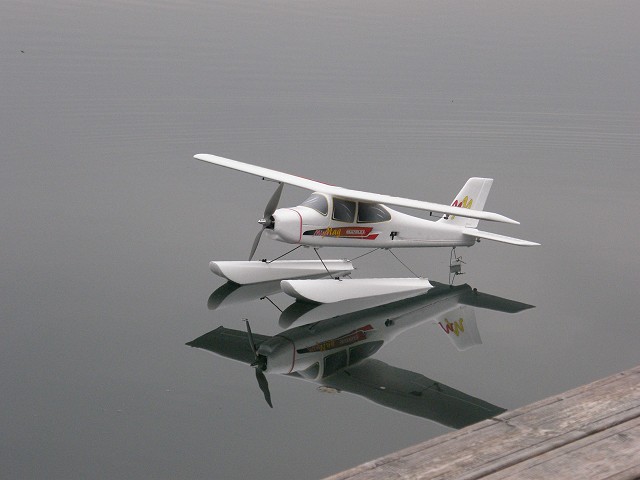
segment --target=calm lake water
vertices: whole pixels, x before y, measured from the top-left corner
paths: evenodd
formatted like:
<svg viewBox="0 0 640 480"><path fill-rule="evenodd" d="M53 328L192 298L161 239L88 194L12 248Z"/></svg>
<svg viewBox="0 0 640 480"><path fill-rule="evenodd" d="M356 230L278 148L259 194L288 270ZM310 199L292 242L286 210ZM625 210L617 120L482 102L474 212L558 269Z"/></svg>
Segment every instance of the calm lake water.
<svg viewBox="0 0 640 480"><path fill-rule="evenodd" d="M469 176L495 178L487 208L521 221L519 226L482 223L484 229L541 242L541 248L519 248L486 241L462 252L467 274L459 280L483 292L536 306L516 314L475 309L482 344L461 352L454 348L437 325L427 322L403 333L372 357L377 361L433 379L504 409L514 408L639 364L640 324L636 308L640 271L638 214L640 167L640 7L637 2L360 2L40 1L5 1L0 23L0 266L0 379L4 390L0 421L0 477L10 478L318 478L452 430L444 425L388 408L347 392L331 393L314 383L276 375L268 376L274 409L267 406L250 366L184 345L219 326L243 331L246 317L257 335L280 333L279 311L265 299L209 310L208 299L224 282L208 270L209 260L246 259L273 184L192 159L203 151L348 187L448 204ZM395 253L418 274L447 282L448 249L400 250ZM358 260L356 277L411 275L390 254L380 251ZM273 258L288 248L264 239L257 256ZM286 187L280 205L295 205L308 192ZM325 258L352 258L365 250L324 250ZM293 301L278 293L270 298L283 310ZM313 252L297 252L293 258L312 258Z"/></svg>

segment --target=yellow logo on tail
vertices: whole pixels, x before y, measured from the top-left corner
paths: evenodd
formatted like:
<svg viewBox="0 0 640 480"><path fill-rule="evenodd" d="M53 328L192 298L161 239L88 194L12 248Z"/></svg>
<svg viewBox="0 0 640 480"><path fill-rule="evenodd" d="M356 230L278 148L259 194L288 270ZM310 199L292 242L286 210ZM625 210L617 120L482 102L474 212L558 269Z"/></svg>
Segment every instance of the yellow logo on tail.
<svg viewBox="0 0 640 480"><path fill-rule="evenodd" d="M457 207L471 209L473 203L473 199L472 199L467 196L465 196L462 201L455 200L452 204L452 206ZM454 215L450 215L449 219L453 220L456 216Z"/></svg>
<svg viewBox="0 0 640 480"><path fill-rule="evenodd" d="M442 324L442 322L438 322L442 329L448 334L452 332L457 336L464 332L463 318L461 318L457 321L451 322L445 318L445 325Z"/></svg>

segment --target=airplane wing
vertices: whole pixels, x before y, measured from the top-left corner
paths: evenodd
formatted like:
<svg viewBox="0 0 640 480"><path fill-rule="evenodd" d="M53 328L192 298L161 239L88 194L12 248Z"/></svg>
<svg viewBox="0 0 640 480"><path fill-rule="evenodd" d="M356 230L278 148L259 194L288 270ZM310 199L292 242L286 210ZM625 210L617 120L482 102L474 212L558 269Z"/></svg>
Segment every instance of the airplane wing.
<svg viewBox="0 0 640 480"><path fill-rule="evenodd" d="M386 195L348 189L285 173L274 170L208 154L197 154L194 158L206 162L251 174L263 178L299 187L304 189L359 201L371 202L416 209L426 211L477 219L513 224L519 224L519 222L502 215L492 212L472 210L464 208Z"/></svg>
<svg viewBox="0 0 640 480"><path fill-rule="evenodd" d="M461 428L498 415L505 410L415 372L391 366L384 362L373 359L367 359L322 380L322 385L359 395L379 404L399 411L431 420L452 428Z"/></svg>
<svg viewBox="0 0 640 480"><path fill-rule="evenodd" d="M246 331L230 329L221 326L216 329L201 336L194 340L187 343L187 345L209 351L225 357L230 358L243 363L250 364L255 361L255 355L250 347L248 337ZM253 333L254 342L258 345L271 337Z"/></svg>

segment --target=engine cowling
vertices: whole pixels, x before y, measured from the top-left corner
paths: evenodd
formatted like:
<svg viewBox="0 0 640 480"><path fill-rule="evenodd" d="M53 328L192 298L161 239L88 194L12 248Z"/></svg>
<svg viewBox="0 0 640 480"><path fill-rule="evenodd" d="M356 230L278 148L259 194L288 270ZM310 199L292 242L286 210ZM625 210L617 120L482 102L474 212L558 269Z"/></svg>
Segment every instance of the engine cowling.
<svg viewBox="0 0 640 480"><path fill-rule="evenodd" d="M302 218L299 212L293 209L287 208L283 208L275 211L273 215L273 219L272 228L266 229L266 234L273 239L289 243L299 243L302 235Z"/></svg>
<svg viewBox="0 0 640 480"><path fill-rule="evenodd" d="M265 372L270 373L287 374L293 371L295 364L295 344L290 340L281 336L275 336L260 344L257 351L258 355L263 356L267 359Z"/></svg>

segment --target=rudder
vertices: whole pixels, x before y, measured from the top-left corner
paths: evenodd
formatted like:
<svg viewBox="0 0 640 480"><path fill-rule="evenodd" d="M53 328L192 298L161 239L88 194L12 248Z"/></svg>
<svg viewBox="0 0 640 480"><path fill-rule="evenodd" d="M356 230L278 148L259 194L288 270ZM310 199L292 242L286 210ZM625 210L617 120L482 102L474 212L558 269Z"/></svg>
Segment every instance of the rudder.
<svg viewBox="0 0 640 480"><path fill-rule="evenodd" d="M436 323L448 337L451 342L460 352L468 349L475 345L483 344L482 342L476 321L475 311L473 307L465 306L460 306L434 319Z"/></svg>
<svg viewBox="0 0 640 480"><path fill-rule="evenodd" d="M493 181L493 179L487 178L472 177L466 182L464 186L456 196L451 205L456 207L467 208L479 211L483 210ZM476 228L479 222L478 219L467 218L453 215L448 215L437 221L445 224Z"/></svg>

